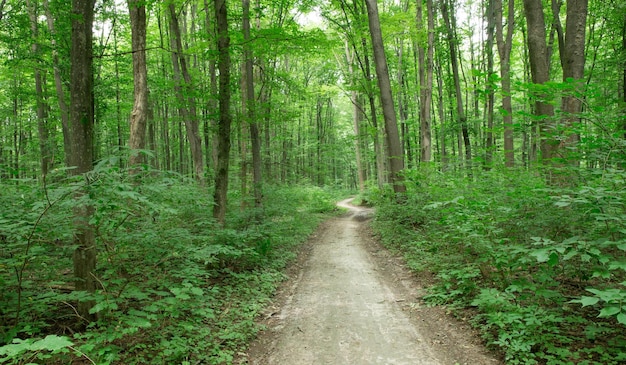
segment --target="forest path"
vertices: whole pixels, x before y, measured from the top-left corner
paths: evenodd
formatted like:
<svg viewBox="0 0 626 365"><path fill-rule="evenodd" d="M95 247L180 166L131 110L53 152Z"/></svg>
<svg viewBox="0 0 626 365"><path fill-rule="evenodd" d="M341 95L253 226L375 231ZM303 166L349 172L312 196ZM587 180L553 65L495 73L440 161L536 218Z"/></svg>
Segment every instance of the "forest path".
<svg viewBox="0 0 626 365"><path fill-rule="evenodd" d="M297 264L292 267L291 279L285 283L265 317L267 328L251 346L242 364L309 365L339 364L354 365L376 364L451 365L461 364L482 365L501 364L484 350L474 332L465 324L448 316L442 308L425 307L419 298L423 293L419 280L401 265L401 261L382 248L373 240L365 222L372 213L369 209L350 205L350 198L337 204L348 209L350 213L326 221L305 245Z"/></svg>

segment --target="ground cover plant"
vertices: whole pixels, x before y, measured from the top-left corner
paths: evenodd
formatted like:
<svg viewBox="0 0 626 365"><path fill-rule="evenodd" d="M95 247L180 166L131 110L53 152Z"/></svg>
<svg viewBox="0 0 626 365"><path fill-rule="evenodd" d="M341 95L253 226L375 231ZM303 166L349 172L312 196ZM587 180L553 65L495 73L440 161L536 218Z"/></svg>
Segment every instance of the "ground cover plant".
<svg viewBox="0 0 626 365"><path fill-rule="evenodd" d="M87 184L95 211L93 218L99 252L97 273L98 289L94 294L73 290L71 237L72 225L73 190L88 180L75 180L69 185L64 175L52 177L45 187L32 181L3 181L0 198L0 235L0 363L13 364L39 363L46 364L79 362L101 364L214 364L229 363L259 329L254 319L284 277L280 270L294 257L298 246L316 226L323 214L334 210L334 196L322 188L265 186L266 203L260 211L236 209L242 200L232 193L231 209L224 227L219 227L210 215L211 206L205 189L177 174L151 171L139 176L132 176L110 164L102 163ZM90 322L78 315L76 309L78 301L95 301L91 311L98 320Z"/></svg>
<svg viewBox="0 0 626 365"><path fill-rule="evenodd" d="M545 179L538 174L521 170L478 172L473 179L463 175L441 177L441 172L414 172L409 178L407 199L404 204L397 204L380 192L367 198L379 207L374 227L385 243L403 253L409 265L418 272L432 272L439 278L424 300L433 305L447 305L456 310L470 307L474 312L472 323L480 328L486 341L503 353L507 364L620 364L626 362L626 229L625 225L626 173L620 170L590 171L576 169L567 173L574 174L579 184L567 187L546 184Z"/></svg>

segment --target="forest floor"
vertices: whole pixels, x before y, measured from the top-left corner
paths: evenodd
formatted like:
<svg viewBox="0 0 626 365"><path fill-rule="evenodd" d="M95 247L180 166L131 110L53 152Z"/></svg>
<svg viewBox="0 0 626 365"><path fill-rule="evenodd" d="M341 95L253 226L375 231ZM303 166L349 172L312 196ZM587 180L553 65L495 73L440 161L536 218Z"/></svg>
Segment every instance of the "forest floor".
<svg viewBox="0 0 626 365"><path fill-rule="evenodd" d="M327 364L340 365L390 364L423 365L493 365L503 363L484 348L478 335L463 321L450 316L443 307L427 307L421 299L431 279L414 275L403 264L402 259L392 254L380 245L372 235L366 222L373 214L368 208L352 206L349 199L339 202L339 206L348 209L348 213L324 222L304 246L297 261L289 270L289 280L284 283L261 320L266 327L238 363L260 365L270 364L285 365Z"/></svg>

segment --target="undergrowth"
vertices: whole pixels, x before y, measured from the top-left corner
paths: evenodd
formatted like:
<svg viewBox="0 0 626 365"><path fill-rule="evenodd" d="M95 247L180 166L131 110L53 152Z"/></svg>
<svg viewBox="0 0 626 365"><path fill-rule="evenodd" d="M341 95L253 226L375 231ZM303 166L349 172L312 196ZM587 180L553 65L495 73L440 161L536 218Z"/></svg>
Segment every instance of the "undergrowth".
<svg viewBox="0 0 626 365"><path fill-rule="evenodd" d="M558 187L547 185L542 178L525 171L499 171L481 172L472 179L447 173L445 179L437 172L413 171L407 177L409 191L405 202L399 204L384 192L375 192L367 198L377 206L377 215L373 225L385 244L404 253L408 266L419 272L432 271L438 279L425 298L431 305L447 305L456 310L470 308L474 310L473 324L480 328L486 341L503 352L507 364L562 364L607 365L626 363L626 171L606 171L599 173L575 170L576 178L580 183L574 187Z"/></svg>
<svg viewBox="0 0 626 365"><path fill-rule="evenodd" d="M231 207L225 228L219 227L211 217L211 196L207 190L175 174L152 171L143 176L130 178L127 172L118 170L111 164L102 164L89 179L89 198L95 209L92 223L96 229L98 252L97 279L101 287L93 294L73 290L72 261L72 192L84 181L67 181L61 171L45 188L33 181L4 181L0 187L0 297L0 364L65 364L69 363L120 364L229 364L260 328L254 320L284 277L281 271L294 256L297 246L315 229L323 214L335 210L331 191L313 187L265 186L263 210L239 209L240 199L234 194L230 197ZM96 304L91 310L99 320L90 323L76 314L76 302L94 299Z"/></svg>

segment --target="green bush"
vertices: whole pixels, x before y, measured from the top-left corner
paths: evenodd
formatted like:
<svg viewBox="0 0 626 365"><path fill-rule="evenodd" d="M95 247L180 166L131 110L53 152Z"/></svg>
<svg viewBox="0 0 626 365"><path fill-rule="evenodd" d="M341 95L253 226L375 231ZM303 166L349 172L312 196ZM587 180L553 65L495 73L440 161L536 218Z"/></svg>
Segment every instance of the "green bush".
<svg viewBox="0 0 626 365"><path fill-rule="evenodd" d="M440 173L429 171L410 171L407 175L408 194L404 204L398 204L383 193L371 199L378 207L374 227L386 244L404 253L409 266L415 269L432 271L439 279L425 299L432 304L448 304L456 308L471 307L480 310L473 323L484 329L487 342L502 349L508 364L618 364L626 360L626 337L623 330L626 320L626 172L620 171L605 171L601 174L584 170L569 170L568 174L576 174L577 186L548 186L542 177L522 170L502 171L477 171L473 179L449 173L444 178ZM585 332L593 336L580 337Z"/></svg>
<svg viewBox="0 0 626 365"><path fill-rule="evenodd" d="M232 362L236 354L258 331L256 317L284 277L281 271L296 254L297 247L314 230L324 213L334 211L335 191L311 187L265 186L263 211L239 210L239 202L232 193L226 227L219 227L211 216L211 197L206 190L176 174L148 171L144 175L131 177L111 164L101 163L87 180L56 178L44 188L33 181L1 185L0 204L10 208L0 211L0 307L0 363L21 364L23 360L67 363L78 357L99 364L185 363L219 364ZM86 197L96 210L91 223L95 226L98 252L97 278L101 288L92 294L72 290L72 208L75 203L71 195L79 187L85 187L89 193ZM76 314L76 302L87 300L96 301L91 311L99 319L89 324Z"/></svg>

